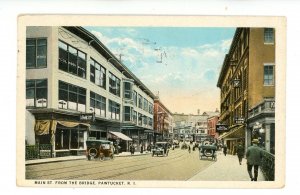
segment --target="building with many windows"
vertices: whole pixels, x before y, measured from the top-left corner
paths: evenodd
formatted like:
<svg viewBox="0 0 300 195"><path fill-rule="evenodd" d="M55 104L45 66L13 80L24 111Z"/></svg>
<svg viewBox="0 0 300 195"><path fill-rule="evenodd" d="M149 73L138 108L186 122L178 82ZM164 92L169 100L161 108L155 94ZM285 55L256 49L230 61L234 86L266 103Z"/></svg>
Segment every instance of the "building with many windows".
<svg viewBox="0 0 300 195"><path fill-rule="evenodd" d="M172 139L173 135L173 119L171 111L161 102L158 96L155 97L154 102L154 142L159 141L168 140Z"/></svg>
<svg viewBox="0 0 300 195"><path fill-rule="evenodd" d="M153 138L153 110L154 94L124 65L91 33L82 27L27 27L26 36L26 106L28 123L35 123L31 125L26 125L26 143L32 145L37 144L52 144L53 156L77 155L85 152L85 141L89 136L98 139L109 139L117 141L123 151L128 150L128 142L138 145L142 144L147 145Z"/></svg>
<svg viewBox="0 0 300 195"><path fill-rule="evenodd" d="M219 139L223 139L224 143L228 144L229 152L234 153L234 148L237 142L242 142L247 146L251 145L251 140L257 137L260 141L260 146L264 148L268 151L274 153L275 127L275 63L275 29L271 28L237 28L231 45L228 53L225 57L218 81L217 85L221 90L221 96L220 101L221 112L219 120L220 124L227 125L226 132L220 135Z"/></svg>

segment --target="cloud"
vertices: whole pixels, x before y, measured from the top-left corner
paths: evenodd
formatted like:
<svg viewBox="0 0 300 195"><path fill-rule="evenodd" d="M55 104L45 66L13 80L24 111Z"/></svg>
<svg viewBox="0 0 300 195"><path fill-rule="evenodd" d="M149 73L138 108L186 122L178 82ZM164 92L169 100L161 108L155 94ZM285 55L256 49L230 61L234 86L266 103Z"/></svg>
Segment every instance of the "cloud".
<svg viewBox="0 0 300 195"><path fill-rule="evenodd" d="M219 71L225 56L229 49L232 39L222 40L215 43L200 45L196 47L186 47L164 46L158 51L150 45L144 44L139 38L135 38L130 36L124 38L124 35L116 37L107 37L100 33L92 31L114 54L123 53L122 59L123 63L153 92L159 91L164 104L172 111L182 112L186 112L192 108L198 108L202 110L214 110L219 100L219 90L216 86ZM167 55L162 57L162 63L156 63L160 60L160 54L164 51ZM133 29L127 29L127 33L138 33Z"/></svg>

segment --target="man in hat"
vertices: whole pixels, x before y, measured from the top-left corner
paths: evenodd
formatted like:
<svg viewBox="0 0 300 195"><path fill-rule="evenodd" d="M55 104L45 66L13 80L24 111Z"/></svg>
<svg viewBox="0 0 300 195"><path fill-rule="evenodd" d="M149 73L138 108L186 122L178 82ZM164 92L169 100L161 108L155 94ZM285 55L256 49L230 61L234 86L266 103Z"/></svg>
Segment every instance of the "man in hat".
<svg viewBox="0 0 300 195"><path fill-rule="evenodd" d="M252 142L252 146L248 147L246 154L247 162L247 168L249 175L251 179L251 181L257 181L258 173L258 168L260 165L263 154L262 153L262 149L257 145L258 143L258 139L253 139ZM252 172L252 171L252 167L254 167L254 178Z"/></svg>

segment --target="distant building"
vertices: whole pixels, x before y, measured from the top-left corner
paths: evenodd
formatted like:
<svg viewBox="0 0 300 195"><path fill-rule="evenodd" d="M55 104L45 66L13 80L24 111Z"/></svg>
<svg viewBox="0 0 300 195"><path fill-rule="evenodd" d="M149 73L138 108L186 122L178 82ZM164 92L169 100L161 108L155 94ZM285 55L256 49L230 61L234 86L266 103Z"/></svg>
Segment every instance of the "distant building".
<svg viewBox="0 0 300 195"><path fill-rule="evenodd" d="M226 132L222 133L219 138L223 140L228 145L230 153L235 153L235 145L239 142L243 142L246 146L250 146L252 138L258 138L260 141L260 146L273 153L275 149L275 43L275 29L271 28L237 28L231 45L228 53L225 57L218 81L217 85L221 91L220 105L221 113L219 119L220 123L227 126Z"/></svg>
<svg viewBox="0 0 300 195"><path fill-rule="evenodd" d="M207 127L208 135L212 137L213 138L217 139L219 135L219 134L216 130L216 126L218 123L219 117L217 114L216 116L212 116L208 118L207 119Z"/></svg>
<svg viewBox="0 0 300 195"><path fill-rule="evenodd" d="M208 126L207 119L212 116L218 116L220 112L203 112L203 114L198 115L188 114L190 115L180 114L173 114L173 119L175 124L173 129L174 133L174 137L178 139L182 139L187 138L191 139L194 141L200 141L208 138Z"/></svg>
<svg viewBox="0 0 300 195"><path fill-rule="evenodd" d="M173 133L173 117L171 112L160 100L158 96L154 99L154 142L159 141L168 140L172 139Z"/></svg>

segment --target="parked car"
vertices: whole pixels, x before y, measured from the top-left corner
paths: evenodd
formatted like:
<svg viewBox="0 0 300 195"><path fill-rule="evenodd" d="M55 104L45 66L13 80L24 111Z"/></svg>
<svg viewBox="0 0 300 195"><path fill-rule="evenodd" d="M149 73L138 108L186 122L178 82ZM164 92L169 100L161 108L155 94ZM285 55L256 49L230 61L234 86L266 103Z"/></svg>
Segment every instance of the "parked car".
<svg viewBox="0 0 300 195"><path fill-rule="evenodd" d="M164 156L168 156L169 150L169 146L168 142L156 142L153 149L152 150L152 156L156 155L156 156L160 155Z"/></svg>
<svg viewBox="0 0 300 195"><path fill-rule="evenodd" d="M86 154L88 160L95 159L103 160L108 159L114 159L113 143L111 141L105 140L88 139L86 142L87 147Z"/></svg>

